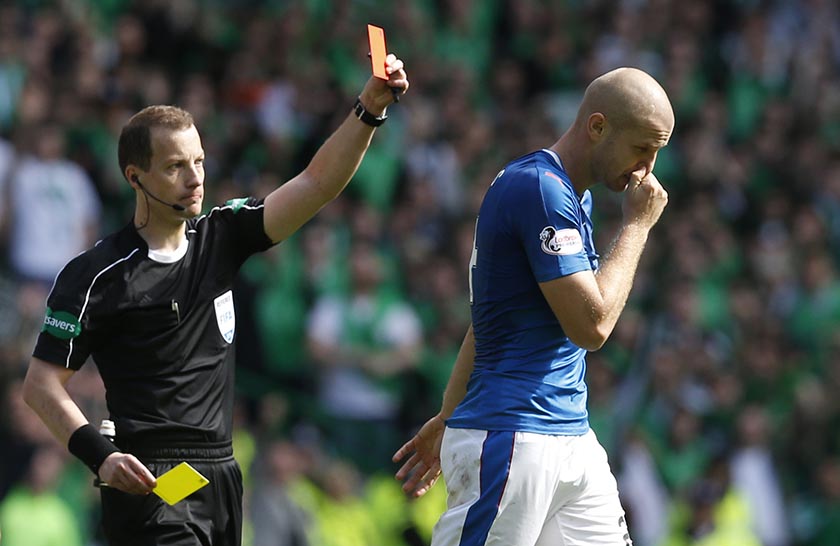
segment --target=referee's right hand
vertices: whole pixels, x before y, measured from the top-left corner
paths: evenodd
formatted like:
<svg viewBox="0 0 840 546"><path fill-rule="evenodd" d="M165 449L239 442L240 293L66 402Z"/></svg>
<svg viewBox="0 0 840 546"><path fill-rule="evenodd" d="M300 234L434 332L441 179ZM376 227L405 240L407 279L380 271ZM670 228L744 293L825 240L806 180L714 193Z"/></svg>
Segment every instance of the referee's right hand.
<svg viewBox="0 0 840 546"><path fill-rule="evenodd" d="M132 454L117 452L108 456L99 468L99 478L110 487L132 494L149 494L156 486L156 479L148 469Z"/></svg>

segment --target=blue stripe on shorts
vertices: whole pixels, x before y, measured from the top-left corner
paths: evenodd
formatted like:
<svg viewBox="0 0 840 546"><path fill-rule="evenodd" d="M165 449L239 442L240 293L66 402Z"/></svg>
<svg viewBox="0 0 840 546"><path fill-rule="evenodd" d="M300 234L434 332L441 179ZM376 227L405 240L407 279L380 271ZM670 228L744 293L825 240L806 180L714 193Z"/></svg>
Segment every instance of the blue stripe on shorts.
<svg viewBox="0 0 840 546"><path fill-rule="evenodd" d="M509 475L514 444L515 432L505 431L489 431L483 443L480 464L480 498L470 507L465 519L460 546L481 546L485 544L488 534L497 514Z"/></svg>

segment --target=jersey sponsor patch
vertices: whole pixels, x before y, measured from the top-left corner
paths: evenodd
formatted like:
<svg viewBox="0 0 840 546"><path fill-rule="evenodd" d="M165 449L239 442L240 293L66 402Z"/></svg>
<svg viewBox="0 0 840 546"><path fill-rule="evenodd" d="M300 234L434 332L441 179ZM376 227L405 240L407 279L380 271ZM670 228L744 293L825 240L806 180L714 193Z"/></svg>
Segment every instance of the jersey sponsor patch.
<svg viewBox="0 0 840 546"><path fill-rule="evenodd" d="M51 308L47 307L42 331L50 334L59 339L72 339L80 335L82 329L79 320L74 316L69 313L62 311L53 311Z"/></svg>
<svg viewBox="0 0 840 546"><path fill-rule="evenodd" d="M235 329L235 315L232 291L229 290L214 300L214 304L217 322L220 332L224 340L229 344L233 342Z"/></svg>
<svg viewBox="0 0 840 546"><path fill-rule="evenodd" d="M541 249L546 253L552 255L570 255L579 253L583 251L583 243L581 235L576 229L570 228L562 229L558 230L551 226L547 226L542 229L539 236L541 243Z"/></svg>
<svg viewBox="0 0 840 546"><path fill-rule="evenodd" d="M234 214L238 212L247 202L249 198L235 198L227 201L226 205L231 207Z"/></svg>

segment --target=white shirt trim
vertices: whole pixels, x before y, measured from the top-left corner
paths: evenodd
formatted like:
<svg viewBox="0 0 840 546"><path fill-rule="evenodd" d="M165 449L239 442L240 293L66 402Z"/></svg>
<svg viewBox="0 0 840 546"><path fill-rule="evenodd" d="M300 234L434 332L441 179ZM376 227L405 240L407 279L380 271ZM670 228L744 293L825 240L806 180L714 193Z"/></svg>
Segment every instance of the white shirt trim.
<svg viewBox="0 0 840 546"><path fill-rule="evenodd" d="M558 155L553 151L552 150L543 148L542 151L543 151L549 154L556 162L561 169L565 172L565 167L564 167L562 162Z"/></svg>
<svg viewBox="0 0 840 546"><path fill-rule="evenodd" d="M185 236L176 250L170 251L155 250L149 249L148 252L148 257L152 260L159 263L168 264L177 262L185 256L189 247L189 241Z"/></svg>
<svg viewBox="0 0 840 546"><path fill-rule="evenodd" d="M81 323L82 318L84 315L89 302L90 296L93 286L100 276L110 269L123 262L131 258L139 249L135 248L126 256L112 263L100 271L92 280L86 293L84 302L77 320ZM71 338L69 344L69 349L65 365L69 370L71 358L73 351L73 338Z"/></svg>

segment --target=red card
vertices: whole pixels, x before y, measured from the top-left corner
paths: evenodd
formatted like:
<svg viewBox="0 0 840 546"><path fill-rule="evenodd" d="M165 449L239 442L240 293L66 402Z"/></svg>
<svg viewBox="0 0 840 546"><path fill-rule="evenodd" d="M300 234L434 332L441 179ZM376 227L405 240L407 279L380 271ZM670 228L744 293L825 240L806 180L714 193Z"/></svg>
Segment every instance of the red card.
<svg viewBox="0 0 840 546"><path fill-rule="evenodd" d="M368 24L368 33L372 71L375 77L385 80L389 79L385 69L386 49L384 31L382 28Z"/></svg>

